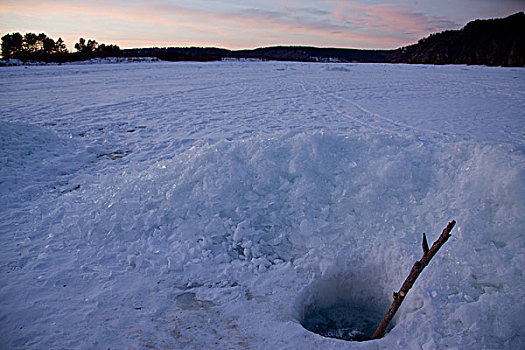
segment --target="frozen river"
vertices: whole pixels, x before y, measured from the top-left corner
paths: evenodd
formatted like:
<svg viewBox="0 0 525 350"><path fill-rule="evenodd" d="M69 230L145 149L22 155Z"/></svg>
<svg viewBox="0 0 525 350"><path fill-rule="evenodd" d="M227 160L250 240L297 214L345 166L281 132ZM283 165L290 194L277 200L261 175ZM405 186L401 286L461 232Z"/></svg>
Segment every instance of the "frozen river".
<svg viewBox="0 0 525 350"><path fill-rule="evenodd" d="M0 67L0 349L172 349L176 348L285 349L351 348L366 349L516 349L525 347L524 317L520 311L525 309L525 147L525 68L359 64L320 64L255 62L183 63L142 63L15 67ZM422 231L433 241L452 218L458 221L451 238L423 273L404 302L393 327L381 340L350 343L309 332L301 325L312 312L336 305L354 305L354 313L387 312L393 290L398 290L414 261L420 258Z"/></svg>

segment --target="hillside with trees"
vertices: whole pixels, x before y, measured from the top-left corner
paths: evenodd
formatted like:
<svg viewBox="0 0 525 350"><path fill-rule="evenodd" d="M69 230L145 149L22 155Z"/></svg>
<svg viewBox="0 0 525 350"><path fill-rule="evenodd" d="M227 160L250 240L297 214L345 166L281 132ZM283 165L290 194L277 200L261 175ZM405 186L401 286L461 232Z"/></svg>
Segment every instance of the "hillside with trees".
<svg viewBox="0 0 525 350"><path fill-rule="evenodd" d="M501 66L525 66L525 13L521 12L502 19L477 20L470 22L460 30L451 30L431 35L422 39L416 44L399 49L387 56L385 61L393 63L449 64L459 64Z"/></svg>
<svg viewBox="0 0 525 350"><path fill-rule="evenodd" d="M236 59L252 59L265 60L288 61L311 62L382 62L393 50L366 50L335 48L323 48L300 46L276 46L244 50L230 50L226 49L209 47L205 48L196 47L184 48L162 48L128 49L122 50L122 55L139 57L148 56L153 56L163 60L172 61L207 61L220 60L225 58Z"/></svg>

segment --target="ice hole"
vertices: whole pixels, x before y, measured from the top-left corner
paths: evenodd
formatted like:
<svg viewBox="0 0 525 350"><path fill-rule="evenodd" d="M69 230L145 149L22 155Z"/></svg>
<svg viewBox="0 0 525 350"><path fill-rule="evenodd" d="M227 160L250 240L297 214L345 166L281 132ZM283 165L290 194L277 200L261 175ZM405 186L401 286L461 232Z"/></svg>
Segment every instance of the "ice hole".
<svg viewBox="0 0 525 350"><path fill-rule="evenodd" d="M296 307L298 320L305 329L323 336L353 341L363 341L370 340L389 307L391 302L383 284L378 281L377 275L371 275L371 269L357 273L349 273L315 281L305 289ZM387 330L388 333L395 325L395 318Z"/></svg>

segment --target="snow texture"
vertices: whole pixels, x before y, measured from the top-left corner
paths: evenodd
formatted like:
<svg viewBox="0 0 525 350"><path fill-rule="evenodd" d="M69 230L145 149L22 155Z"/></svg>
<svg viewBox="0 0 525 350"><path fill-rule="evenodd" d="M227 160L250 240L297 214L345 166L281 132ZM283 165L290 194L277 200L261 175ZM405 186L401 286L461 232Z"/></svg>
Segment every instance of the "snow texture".
<svg viewBox="0 0 525 350"><path fill-rule="evenodd" d="M177 348L280 349L519 349L525 347L525 283L522 270L525 262L525 69L519 68L361 64L319 64L254 62L177 63L155 62L102 65L0 67L0 349L173 349ZM357 310L387 310L393 291L399 288L415 260L420 258L422 231L433 242L451 219L458 220L451 237L419 278L400 309L392 330L379 340L352 343L311 333L300 324L314 311L349 304Z"/></svg>

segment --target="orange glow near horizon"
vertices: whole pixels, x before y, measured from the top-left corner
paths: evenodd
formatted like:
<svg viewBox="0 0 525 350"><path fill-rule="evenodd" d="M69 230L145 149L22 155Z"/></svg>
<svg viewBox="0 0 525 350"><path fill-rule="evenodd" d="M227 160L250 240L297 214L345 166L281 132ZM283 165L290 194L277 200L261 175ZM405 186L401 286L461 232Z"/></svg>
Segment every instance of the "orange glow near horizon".
<svg viewBox="0 0 525 350"><path fill-rule="evenodd" d="M28 0L24 1L4 1L0 3L0 34L16 32L43 32L55 39L62 37L71 51L79 37L94 39L101 43L116 44L123 48L181 46L211 46L238 49L277 45L301 45L325 47L346 47L368 49L391 49L413 43L432 32L448 29L457 29L463 25L445 16L425 14L406 5L412 2L382 3L366 1L319 1L314 7L300 7L298 1L286 0L281 2L269 1L259 1L251 7L234 1L224 1L219 4L207 2L207 7L202 6L203 0L198 0L190 5L181 1L156 0L145 3L132 0L124 2L82 1L43 1Z"/></svg>

